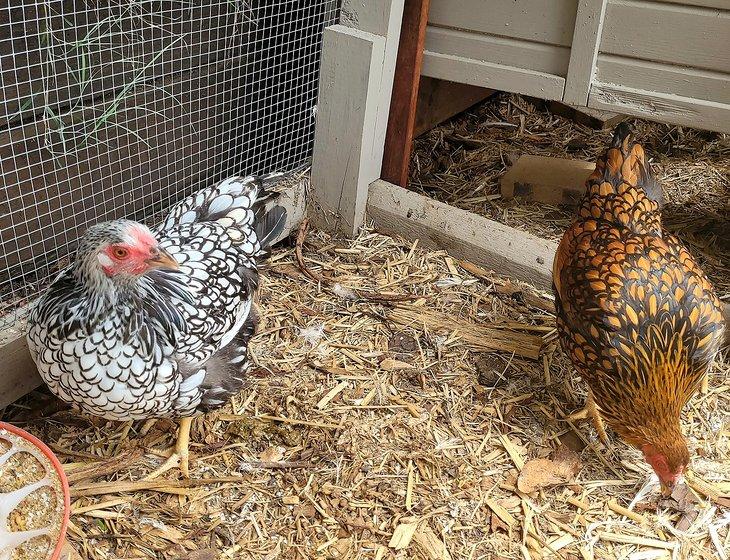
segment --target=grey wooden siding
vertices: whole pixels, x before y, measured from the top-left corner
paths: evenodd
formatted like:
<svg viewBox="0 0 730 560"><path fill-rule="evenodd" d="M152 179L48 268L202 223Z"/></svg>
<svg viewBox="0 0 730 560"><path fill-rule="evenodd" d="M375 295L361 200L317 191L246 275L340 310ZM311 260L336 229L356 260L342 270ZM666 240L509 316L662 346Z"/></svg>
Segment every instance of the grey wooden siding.
<svg viewBox="0 0 730 560"><path fill-rule="evenodd" d="M491 0L431 0L423 69L423 75L531 95L668 122L730 133L730 0Z"/></svg>
<svg viewBox="0 0 730 560"><path fill-rule="evenodd" d="M428 76L478 85L487 83L500 84L489 86L550 99L562 99L577 11L578 0L438 0L432 0L426 39L423 73Z"/></svg>
<svg viewBox="0 0 730 560"><path fill-rule="evenodd" d="M589 106L685 125L720 131L730 132L730 0L701 0L678 2L653 2L633 0L609 0L595 70L595 76L588 102Z"/></svg>

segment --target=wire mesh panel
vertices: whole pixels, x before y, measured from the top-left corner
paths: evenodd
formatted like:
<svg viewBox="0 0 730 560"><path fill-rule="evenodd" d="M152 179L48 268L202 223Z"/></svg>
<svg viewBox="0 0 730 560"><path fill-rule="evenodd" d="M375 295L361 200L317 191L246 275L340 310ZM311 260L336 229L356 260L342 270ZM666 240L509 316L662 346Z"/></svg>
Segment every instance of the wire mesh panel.
<svg viewBox="0 0 730 560"><path fill-rule="evenodd" d="M67 262L80 236L92 223L126 217L150 222L180 198L227 176L292 168L311 155L322 29L336 21L338 0L223 0L203 2L187 0L11 0L12 7L0 7L0 55L2 59L0 110L0 331L23 317L24 308Z"/></svg>

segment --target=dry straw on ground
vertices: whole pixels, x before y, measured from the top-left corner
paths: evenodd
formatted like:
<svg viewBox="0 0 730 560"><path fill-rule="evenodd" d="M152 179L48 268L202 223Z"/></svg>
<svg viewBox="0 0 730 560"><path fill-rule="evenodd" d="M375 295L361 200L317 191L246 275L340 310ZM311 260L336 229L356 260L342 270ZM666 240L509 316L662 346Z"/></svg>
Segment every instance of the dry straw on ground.
<svg viewBox="0 0 730 560"><path fill-rule="evenodd" d="M596 131L550 113L539 100L529 101L517 95L500 94L416 139L412 161L410 187L443 201L550 239L558 239L572 218L568 209L515 201L501 201L499 194L499 178L522 153L594 161L610 141L612 130ZM644 144L667 200L664 216L666 226L678 234L697 256L724 296L730 299L730 136L638 120L631 120L635 127L637 139Z"/></svg>
<svg viewBox="0 0 730 560"><path fill-rule="evenodd" d="M729 544L727 498L730 482L728 425L722 423L730 406L730 393L722 381L729 364L723 361L714 371L708 393L692 399L683 422L695 455L695 487L712 496L685 494L658 506L655 491L627 511L649 474L637 453L616 441L608 450L597 440L589 424L562 421L563 415L582 406L585 392L556 346L550 298L471 265L366 231L355 240L341 241L310 232L297 259L295 247L275 251L263 278L260 299L263 322L251 350L256 364L249 387L226 408L194 423L190 482L170 478L143 480L163 459L163 451L172 444L176 425L164 419L150 425L108 423L63 410L53 413L51 401L40 392L6 410L5 416L43 437L64 460L72 484L73 508L69 537L81 556L92 560L157 558L172 559L386 559L717 558ZM551 477L534 476L543 466Z"/></svg>

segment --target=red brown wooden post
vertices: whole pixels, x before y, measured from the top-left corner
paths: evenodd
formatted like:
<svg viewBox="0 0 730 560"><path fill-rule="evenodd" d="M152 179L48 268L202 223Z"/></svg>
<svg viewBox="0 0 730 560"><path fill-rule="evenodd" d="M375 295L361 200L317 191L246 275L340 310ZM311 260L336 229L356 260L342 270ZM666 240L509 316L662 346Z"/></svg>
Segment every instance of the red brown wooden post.
<svg viewBox="0 0 730 560"><path fill-rule="evenodd" d="M404 11L389 116L381 176L385 180L403 187L407 186L409 162L411 152L425 37L430 0L405 0Z"/></svg>

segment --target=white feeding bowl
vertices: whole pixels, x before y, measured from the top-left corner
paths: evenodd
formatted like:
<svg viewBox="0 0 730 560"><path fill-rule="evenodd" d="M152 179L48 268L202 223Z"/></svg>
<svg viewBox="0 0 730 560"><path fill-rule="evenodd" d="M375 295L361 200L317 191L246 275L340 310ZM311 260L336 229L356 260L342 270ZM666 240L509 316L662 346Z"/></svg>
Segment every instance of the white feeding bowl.
<svg viewBox="0 0 730 560"><path fill-rule="evenodd" d="M56 560L60 554L69 518L70 500L68 482L59 461L48 447L32 435L14 426L0 422L0 560L30 559L35 560Z"/></svg>

